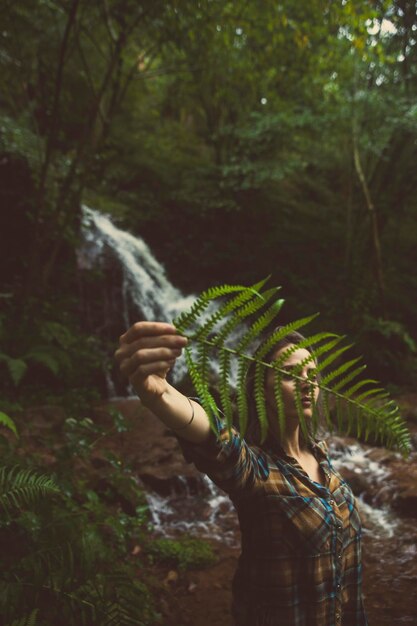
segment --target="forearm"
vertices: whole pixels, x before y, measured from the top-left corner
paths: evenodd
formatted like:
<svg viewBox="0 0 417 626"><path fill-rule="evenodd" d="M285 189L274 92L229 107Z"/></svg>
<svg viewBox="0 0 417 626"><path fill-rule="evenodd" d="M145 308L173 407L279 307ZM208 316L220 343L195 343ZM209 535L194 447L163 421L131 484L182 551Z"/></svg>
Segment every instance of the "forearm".
<svg viewBox="0 0 417 626"><path fill-rule="evenodd" d="M174 431L181 437L194 443L202 443L208 439L210 432L210 425L208 417L202 406L196 402L190 400L171 385L167 384L165 392L158 396L152 397L142 401L166 426Z"/></svg>

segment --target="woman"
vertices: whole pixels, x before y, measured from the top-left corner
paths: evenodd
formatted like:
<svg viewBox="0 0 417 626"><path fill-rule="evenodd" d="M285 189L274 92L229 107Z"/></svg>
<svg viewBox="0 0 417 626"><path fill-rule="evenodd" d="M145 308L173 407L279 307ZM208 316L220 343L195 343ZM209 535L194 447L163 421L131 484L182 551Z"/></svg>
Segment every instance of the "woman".
<svg viewBox="0 0 417 626"><path fill-rule="evenodd" d="M166 381L166 376L187 343L172 325L155 322L141 322L132 326L120 339L120 346L115 355L121 371L129 380L145 405L177 434L186 459L193 462L230 496L238 513L242 536L242 552L233 582L233 613L236 626L366 626L361 589L361 524L352 491L330 464L326 443L304 438L300 429L292 370L301 368L301 402L305 419L311 419L318 392L314 379L315 362L312 353L296 345L304 338L297 333L291 333L275 346L269 357L270 362L284 355L282 368L289 372L281 382L286 420L285 434L280 436L274 392L274 371L267 372L265 388L269 429L267 439L261 444L253 397L252 377L248 377L248 400L251 407L248 431L244 440L234 427L231 435L219 422L219 437L213 435L206 412L199 404L180 393Z"/></svg>

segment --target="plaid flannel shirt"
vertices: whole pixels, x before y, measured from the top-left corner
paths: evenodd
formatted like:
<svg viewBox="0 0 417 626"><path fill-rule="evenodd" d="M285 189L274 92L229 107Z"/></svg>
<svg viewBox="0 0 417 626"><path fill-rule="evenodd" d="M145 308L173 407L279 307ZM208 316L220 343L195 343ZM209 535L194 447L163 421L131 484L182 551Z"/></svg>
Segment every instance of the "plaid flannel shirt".
<svg viewBox="0 0 417 626"><path fill-rule="evenodd" d="M226 428L219 423L220 430L218 438L213 433L205 444L194 444L178 438L186 461L194 463L201 472L206 473L215 484L228 493L237 511L241 531L242 549L233 583L233 611L236 626L367 626L361 591L362 578L361 559L361 523L354 496L349 486L333 468L324 442L311 442L311 449L324 471L325 485L312 481L294 458L286 456L282 449L276 446L265 444L261 448L247 444L236 429L232 427L231 438Z"/></svg>

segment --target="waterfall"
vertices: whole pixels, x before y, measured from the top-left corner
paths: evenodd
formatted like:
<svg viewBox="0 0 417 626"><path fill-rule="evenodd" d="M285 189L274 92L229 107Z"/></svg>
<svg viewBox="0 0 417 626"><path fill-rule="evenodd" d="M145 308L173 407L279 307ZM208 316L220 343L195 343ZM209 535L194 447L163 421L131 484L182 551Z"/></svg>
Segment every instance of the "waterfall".
<svg viewBox="0 0 417 626"><path fill-rule="evenodd" d="M89 258L92 267L98 259L106 246L110 248L113 253L119 260L123 269L123 291L125 302L131 301L138 313L142 314L145 319L171 322L174 317L191 306L195 299L195 295L184 296L168 279L163 265L159 263L144 240L116 227L108 217L84 205L83 210L83 230ZM131 324L133 320L129 320L126 306L125 315L127 325Z"/></svg>
<svg viewBox="0 0 417 626"><path fill-rule="evenodd" d="M164 267L155 257L143 239L116 227L108 217L95 210L83 205L83 232L84 242L78 252L79 263L86 269L91 269L97 265L105 250L109 249L114 256L120 263L123 273L122 293L123 297L123 317L126 329L138 319L154 320L170 322L183 311L189 308L196 299L195 295L186 296L169 281ZM180 380L184 375L186 370L184 361L179 358L173 373L174 382ZM132 309L135 316L133 320L129 313Z"/></svg>

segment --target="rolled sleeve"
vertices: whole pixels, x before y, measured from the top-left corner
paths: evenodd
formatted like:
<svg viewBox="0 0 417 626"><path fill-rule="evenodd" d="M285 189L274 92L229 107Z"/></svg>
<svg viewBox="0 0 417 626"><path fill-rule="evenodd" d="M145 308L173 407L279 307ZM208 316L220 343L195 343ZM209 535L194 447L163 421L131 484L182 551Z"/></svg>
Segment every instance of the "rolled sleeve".
<svg viewBox="0 0 417 626"><path fill-rule="evenodd" d="M232 427L230 433L227 426L219 420L217 436L212 430L206 442L197 444L187 441L177 436L178 441L186 461L194 463L197 469L208 476L216 485L229 494L236 494L241 491L255 488L257 484L266 480L269 474L269 470L266 458L260 450L247 444L236 428Z"/></svg>

